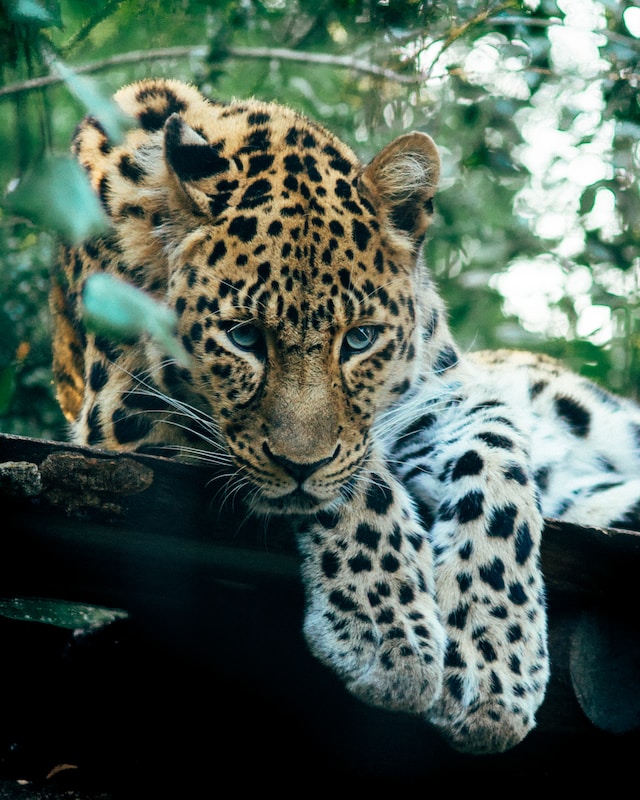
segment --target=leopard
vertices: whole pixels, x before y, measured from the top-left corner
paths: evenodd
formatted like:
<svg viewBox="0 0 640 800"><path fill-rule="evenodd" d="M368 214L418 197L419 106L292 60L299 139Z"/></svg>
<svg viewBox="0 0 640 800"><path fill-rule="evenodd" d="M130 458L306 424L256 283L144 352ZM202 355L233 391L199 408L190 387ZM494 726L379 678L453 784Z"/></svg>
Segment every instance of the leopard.
<svg viewBox="0 0 640 800"><path fill-rule="evenodd" d="M478 754L499 753L518 745L532 730L549 681L547 602L539 552L546 517L594 526L640 528L640 408L542 355L508 350L467 352L455 342L445 307L425 260L423 244L432 221L441 165L438 147L426 132L415 130L396 137L364 165L340 138L291 107L258 99L222 101L207 98L194 85L170 78L146 78L119 89L113 100L131 122L123 139L115 140L98 118L88 115L76 127L71 149L99 199L110 226L78 243L63 244L52 276L53 366L58 398L75 442L121 453L159 449L185 459L199 458L227 474L230 495L242 497L250 516L287 519L298 554L305 601L302 628L310 652L360 701L393 712L419 717L459 752ZM87 324L83 297L90 278L103 273L139 289L174 313L175 335L186 355L182 364L150 333L115 338Z"/></svg>

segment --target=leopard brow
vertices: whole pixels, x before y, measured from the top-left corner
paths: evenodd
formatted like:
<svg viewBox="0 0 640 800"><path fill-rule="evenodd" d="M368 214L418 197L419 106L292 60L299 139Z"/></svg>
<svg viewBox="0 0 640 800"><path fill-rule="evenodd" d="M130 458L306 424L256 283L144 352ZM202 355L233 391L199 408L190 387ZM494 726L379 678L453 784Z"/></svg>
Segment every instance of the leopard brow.
<svg viewBox="0 0 640 800"><path fill-rule="evenodd" d="M252 319L259 320L258 311L262 310L265 315L268 309L265 303L259 297L258 300L253 302L253 304L246 303L241 306L233 306L234 311L242 311L252 315ZM237 288L234 284L224 279L219 278L219 285L228 287L236 296L239 295L242 290ZM214 316L213 312L208 316ZM246 319L247 322L252 320Z"/></svg>
<svg viewBox="0 0 640 800"><path fill-rule="evenodd" d="M365 295L366 298L370 298L375 296L377 292L381 289L386 289L390 287L395 283L403 279L402 276L394 276L385 283L375 286L372 291Z"/></svg>

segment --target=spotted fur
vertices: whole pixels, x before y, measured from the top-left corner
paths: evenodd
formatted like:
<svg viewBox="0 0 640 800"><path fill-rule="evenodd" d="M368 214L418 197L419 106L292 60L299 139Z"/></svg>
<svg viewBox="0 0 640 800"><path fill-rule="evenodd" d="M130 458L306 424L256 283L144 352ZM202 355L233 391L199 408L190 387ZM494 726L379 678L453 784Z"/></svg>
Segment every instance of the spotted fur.
<svg viewBox="0 0 640 800"><path fill-rule="evenodd" d="M461 750L492 753L515 745L532 729L548 678L544 588L538 559L543 514L590 524L638 526L640 489L640 411L631 403L615 398L542 356L506 353L462 356L450 335L443 306L420 255L440 171L437 149L429 136L414 131L391 142L365 167L335 136L289 109L252 100L228 104L207 101L193 88L175 81L146 80L121 89L115 100L137 122L121 144L112 143L98 120L88 117L79 126L72 145L111 221L111 231L76 248L63 248L50 295L55 327L54 364L59 398L77 441L121 451L163 446L222 465L230 472L229 493L241 492L253 513L289 515L296 525L307 601L304 631L312 652L341 677L349 690L368 703L423 716ZM189 366L176 365L149 337L116 343L84 329L81 291L88 275L106 271L140 287L175 310Z"/></svg>

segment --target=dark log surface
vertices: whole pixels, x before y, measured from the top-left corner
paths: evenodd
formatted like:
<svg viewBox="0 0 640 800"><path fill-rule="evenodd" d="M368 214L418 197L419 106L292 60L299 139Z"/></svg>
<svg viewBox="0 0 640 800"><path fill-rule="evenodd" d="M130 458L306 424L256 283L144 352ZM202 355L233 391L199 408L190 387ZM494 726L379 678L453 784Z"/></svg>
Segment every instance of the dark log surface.
<svg viewBox="0 0 640 800"><path fill-rule="evenodd" d="M635 753L640 743L640 629L637 612L640 534L625 531L584 528L548 520L542 554L549 600L552 679L536 730L517 748L500 756L474 757L454 753L420 720L367 707L348 695L337 680L308 654L300 632L303 602L295 545L285 522L248 519L240 502L224 501L224 482L208 468L151 456L119 454L13 436L0 436L0 598L57 598L124 609L130 616L88 634L0 617L6 702L0 721L0 797L46 797L86 782L83 797L121 797L135 786L137 797L187 797L196 786L214 790L230 776L246 788L300 786L300 770L312 786L329 787L345 777L380 787L455 781L455 785L521 778L555 787L559 773L588 781L605 774L620 779L635 766ZM21 777L30 782L22 787L14 780Z"/></svg>

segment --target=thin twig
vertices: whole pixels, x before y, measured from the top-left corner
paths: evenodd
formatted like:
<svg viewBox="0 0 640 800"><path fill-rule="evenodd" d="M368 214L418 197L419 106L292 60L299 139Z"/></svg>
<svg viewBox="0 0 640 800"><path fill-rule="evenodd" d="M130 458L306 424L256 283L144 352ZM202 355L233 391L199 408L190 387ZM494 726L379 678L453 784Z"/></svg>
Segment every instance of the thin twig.
<svg viewBox="0 0 640 800"><path fill-rule="evenodd" d="M294 61L340 67L406 84L414 84L422 81L424 77L422 74L403 74L381 66L349 56L340 56L318 53L301 52L284 48L236 47L230 47L227 52L231 57L246 58L262 58Z"/></svg>
<svg viewBox="0 0 640 800"><path fill-rule="evenodd" d="M496 15L509 8L513 8L516 4L516 0L506 0L495 7L478 12L475 16L458 26L451 29L447 35L443 37L441 46L431 64L425 76L426 80L430 77L437 63L445 51L461 38L472 28L486 22ZM437 42L430 42L430 46Z"/></svg>
<svg viewBox="0 0 640 800"><path fill-rule="evenodd" d="M466 21L456 28L453 28L446 37L443 49L449 46L455 41L465 35L469 29L484 22L505 10L516 6L516 0L507 0L494 7L478 12L476 16Z"/></svg>
<svg viewBox="0 0 640 800"><path fill-rule="evenodd" d="M86 64L72 67L75 73L82 74L97 72L115 66L147 60L161 60L166 58L197 57L205 58L208 49L204 46L200 47L181 46L155 49L146 51L142 50L119 54ZM0 97L15 94L59 84L64 81L57 75L52 74L0 87Z"/></svg>
<svg viewBox="0 0 640 800"><path fill-rule="evenodd" d="M240 47L230 47L225 50L225 55L237 58L270 59L294 61L303 63L320 64L348 69L405 84L413 84L421 82L426 77L421 74L405 75L366 61L359 60L353 57L296 51L282 48ZM74 72L81 74L97 72L115 66L139 62L190 57L195 58L205 58L209 52L207 46L178 46L145 50L132 51L112 56L83 65L73 67ZM0 87L0 97L16 94L61 83L61 77L51 74Z"/></svg>

